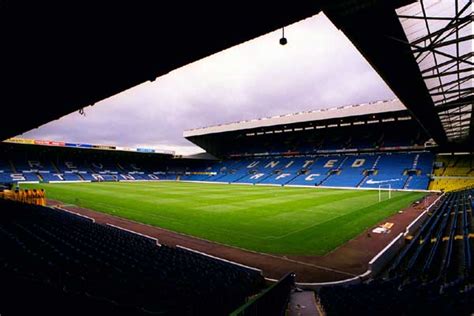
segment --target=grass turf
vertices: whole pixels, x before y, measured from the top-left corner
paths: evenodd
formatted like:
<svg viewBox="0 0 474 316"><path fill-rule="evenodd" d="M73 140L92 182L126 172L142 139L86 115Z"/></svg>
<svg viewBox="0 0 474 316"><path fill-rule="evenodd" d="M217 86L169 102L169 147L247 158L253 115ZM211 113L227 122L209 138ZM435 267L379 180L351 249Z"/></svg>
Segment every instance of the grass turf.
<svg viewBox="0 0 474 316"><path fill-rule="evenodd" d="M174 182L155 182L121 183L105 182L107 183L83 183L26 185L22 187L45 188L48 198L145 223L229 245L266 253L296 255L324 255L387 217L408 206L413 202L423 197L425 193L405 192L392 192L392 198L378 202L378 191L325 189L235 185ZM383 193L386 199L388 193Z"/></svg>

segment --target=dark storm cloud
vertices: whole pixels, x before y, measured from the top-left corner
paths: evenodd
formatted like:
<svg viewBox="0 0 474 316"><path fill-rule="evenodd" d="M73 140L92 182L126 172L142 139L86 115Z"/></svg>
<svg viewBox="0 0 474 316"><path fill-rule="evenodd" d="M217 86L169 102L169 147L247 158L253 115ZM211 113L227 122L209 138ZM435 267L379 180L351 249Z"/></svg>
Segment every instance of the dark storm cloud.
<svg viewBox="0 0 474 316"><path fill-rule="evenodd" d="M274 32L219 53L174 71L152 83L148 82L98 103L85 109L86 118L74 113L22 135L24 137L128 146L151 146L188 153L198 149L181 137L183 130L222 123L329 107L393 98L393 94L342 33L335 29L323 14L287 27L285 32L290 43L283 47L278 44L280 31Z"/></svg>

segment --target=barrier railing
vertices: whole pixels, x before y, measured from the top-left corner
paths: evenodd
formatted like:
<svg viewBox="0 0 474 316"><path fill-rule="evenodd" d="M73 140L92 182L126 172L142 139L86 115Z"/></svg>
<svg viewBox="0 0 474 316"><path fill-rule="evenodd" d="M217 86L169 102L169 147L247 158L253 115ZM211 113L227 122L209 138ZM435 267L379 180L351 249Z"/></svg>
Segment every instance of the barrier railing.
<svg viewBox="0 0 474 316"><path fill-rule="evenodd" d="M295 273L288 273L276 283L272 285L261 293L247 302L229 315L234 316L261 316L270 315L281 316L285 315L290 296L290 292L295 283Z"/></svg>

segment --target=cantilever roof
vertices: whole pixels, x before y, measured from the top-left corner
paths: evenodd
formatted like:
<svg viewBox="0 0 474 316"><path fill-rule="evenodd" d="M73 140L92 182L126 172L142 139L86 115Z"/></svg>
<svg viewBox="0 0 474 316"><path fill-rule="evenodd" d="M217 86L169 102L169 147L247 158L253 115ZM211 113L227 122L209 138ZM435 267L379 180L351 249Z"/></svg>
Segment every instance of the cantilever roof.
<svg viewBox="0 0 474 316"><path fill-rule="evenodd" d="M472 0L424 0L408 5L397 10L397 13L406 35L413 54L418 64L421 73L442 123L444 129L449 140L454 141L465 139L469 134L472 117L474 90L473 84L474 72L474 38L473 31Z"/></svg>
<svg viewBox="0 0 474 316"><path fill-rule="evenodd" d="M251 129L256 128L315 121L321 121L340 118L354 117L375 114L396 112L405 111L405 106L398 100L390 100L388 101L379 101L371 103L360 104L310 111L300 112L277 116L261 118L230 123L198 128L187 130L183 132L183 137L189 137L210 134Z"/></svg>

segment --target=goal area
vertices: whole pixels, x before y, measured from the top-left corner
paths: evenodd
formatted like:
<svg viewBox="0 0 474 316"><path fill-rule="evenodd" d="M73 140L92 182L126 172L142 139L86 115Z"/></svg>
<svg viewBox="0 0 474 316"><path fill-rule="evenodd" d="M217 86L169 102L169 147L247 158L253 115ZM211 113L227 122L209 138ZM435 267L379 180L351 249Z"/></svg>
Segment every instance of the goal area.
<svg viewBox="0 0 474 316"><path fill-rule="evenodd" d="M392 189L390 184L382 184L384 185L379 185L378 190L379 195L378 193L379 202L393 198L392 197Z"/></svg>

